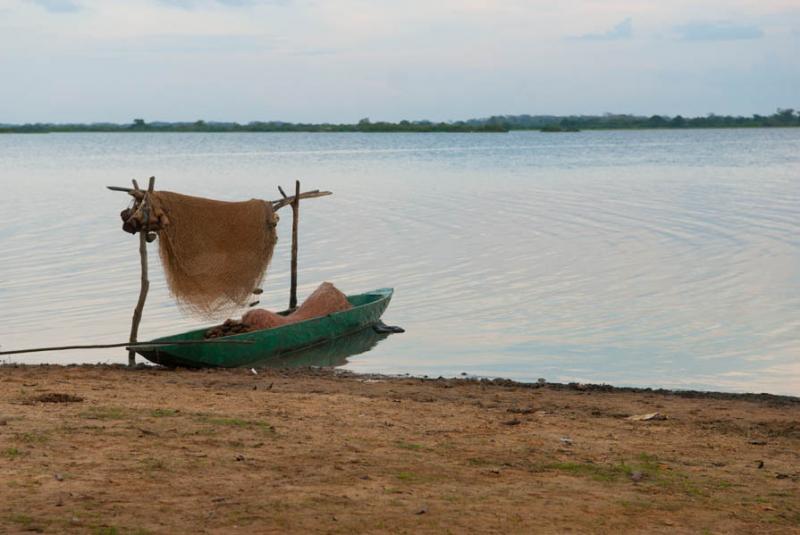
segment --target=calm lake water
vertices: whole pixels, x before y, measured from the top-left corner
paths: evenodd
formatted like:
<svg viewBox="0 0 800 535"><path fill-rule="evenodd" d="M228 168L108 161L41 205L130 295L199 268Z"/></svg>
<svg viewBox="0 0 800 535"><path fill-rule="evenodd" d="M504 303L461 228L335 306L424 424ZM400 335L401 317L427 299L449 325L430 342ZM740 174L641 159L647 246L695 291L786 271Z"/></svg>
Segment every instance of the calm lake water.
<svg viewBox="0 0 800 535"><path fill-rule="evenodd" d="M330 189L335 195L303 204L300 231L300 299L327 279L349 294L390 285L397 290L384 320L405 327L408 333L368 342L344 366L355 371L445 376L471 375L653 386L800 394L800 129L478 134L65 134L0 136L0 344L4 349L67 344L125 342L139 286L138 239L121 231L118 214L128 203L127 195L106 191L105 185L129 186L131 178L157 177L157 188L222 199L279 198L277 184L289 188L298 177L306 189ZM151 258L152 285L140 332L143 339L174 333L199 324L172 305L153 247ZM287 208L278 229L281 237L265 284L262 306L280 310L288 303L291 216ZM124 362L127 354L121 349L52 353L4 358L21 362Z"/></svg>

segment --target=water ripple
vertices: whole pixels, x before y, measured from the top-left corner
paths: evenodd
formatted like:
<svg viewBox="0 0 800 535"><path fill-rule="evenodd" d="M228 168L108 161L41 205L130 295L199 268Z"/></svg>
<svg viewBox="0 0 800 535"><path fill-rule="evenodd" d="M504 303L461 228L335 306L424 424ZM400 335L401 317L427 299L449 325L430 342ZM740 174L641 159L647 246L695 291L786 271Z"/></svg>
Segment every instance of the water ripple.
<svg viewBox="0 0 800 535"><path fill-rule="evenodd" d="M348 292L393 285L397 292L386 317L409 330L350 360L350 368L362 371L455 375L462 372L521 379L586 380L626 384L800 393L800 228L800 131L780 130L593 132L562 136L520 132L504 135L225 134L0 136L0 157L5 195L0 198L0 343L5 347L125 340L138 288L137 239L120 232L117 214L127 203L125 196L104 191L104 186L156 174L161 188L223 199L277 196L276 186L301 178L305 188L333 189L335 196L305 203L300 230L300 295L308 295L321 280L331 280ZM196 327L171 301L153 248L150 293L142 328L145 339ZM263 305L281 309L287 302L290 218L283 214L278 246L261 299ZM124 361L124 351L41 355L24 361Z"/></svg>

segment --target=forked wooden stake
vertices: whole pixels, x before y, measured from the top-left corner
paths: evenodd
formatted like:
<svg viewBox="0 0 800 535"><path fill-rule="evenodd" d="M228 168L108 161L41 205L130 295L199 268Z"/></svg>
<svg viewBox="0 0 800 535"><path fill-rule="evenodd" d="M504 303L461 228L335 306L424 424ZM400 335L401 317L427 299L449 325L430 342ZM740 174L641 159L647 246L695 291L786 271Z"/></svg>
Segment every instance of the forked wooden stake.
<svg viewBox="0 0 800 535"><path fill-rule="evenodd" d="M289 309L294 310L297 305L297 268L298 246L299 201L301 197L300 190L300 181L296 179L296 187L294 199L291 204L293 221L292 231L291 262L291 281Z"/></svg>
<svg viewBox="0 0 800 535"><path fill-rule="evenodd" d="M147 192L142 199L143 227L139 234L139 248L141 268L141 283L138 301L133 314L131 331L129 340L131 344L137 343L139 325L141 321L144 306L149 288L148 269L146 231L150 215L150 196L154 189L155 177L150 177ZM128 362L129 366L135 366L135 357L136 351L133 349L129 349L128 358ZM137 191L138 185L134 179L133 183Z"/></svg>

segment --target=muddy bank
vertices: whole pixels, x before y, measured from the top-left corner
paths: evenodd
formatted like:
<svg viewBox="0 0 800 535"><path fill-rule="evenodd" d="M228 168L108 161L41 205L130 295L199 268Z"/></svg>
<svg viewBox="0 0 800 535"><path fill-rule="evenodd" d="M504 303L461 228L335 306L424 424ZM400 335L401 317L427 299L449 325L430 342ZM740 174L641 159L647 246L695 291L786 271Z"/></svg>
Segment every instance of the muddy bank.
<svg viewBox="0 0 800 535"><path fill-rule="evenodd" d="M800 400L792 397L621 389L600 385L519 384L509 381L441 380L344 374L325 370L269 370L175 371L146 367L131 370L113 366L0 366L0 532L93 533L368 532L380 533L555 532L729 533L734 532L796 533L800 522ZM630 417L655 415L644 421Z"/></svg>

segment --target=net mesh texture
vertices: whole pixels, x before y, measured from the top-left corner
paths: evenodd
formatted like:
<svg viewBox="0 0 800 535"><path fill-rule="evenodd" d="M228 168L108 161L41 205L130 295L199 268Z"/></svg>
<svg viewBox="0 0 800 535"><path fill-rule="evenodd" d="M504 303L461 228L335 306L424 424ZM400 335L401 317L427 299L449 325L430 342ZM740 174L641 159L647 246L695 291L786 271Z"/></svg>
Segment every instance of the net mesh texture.
<svg viewBox="0 0 800 535"><path fill-rule="evenodd" d="M248 330L255 330L266 329L298 322L353 308L345 294L340 291L329 282L323 282L296 310L285 316L263 309L255 309L247 312L242 318L241 323L245 325Z"/></svg>
<svg viewBox="0 0 800 535"><path fill-rule="evenodd" d="M254 290L260 286L269 265L277 239L276 231L277 217L270 202L255 199L242 202L230 202L213 200L159 190L150 194L154 212L162 211L168 215L170 224L159 231L159 252L169 290L180 306L189 313L208 319L219 319L248 304Z"/></svg>

